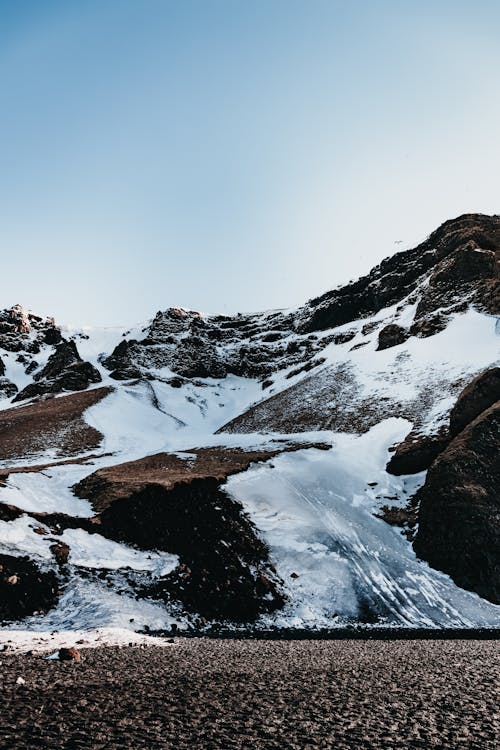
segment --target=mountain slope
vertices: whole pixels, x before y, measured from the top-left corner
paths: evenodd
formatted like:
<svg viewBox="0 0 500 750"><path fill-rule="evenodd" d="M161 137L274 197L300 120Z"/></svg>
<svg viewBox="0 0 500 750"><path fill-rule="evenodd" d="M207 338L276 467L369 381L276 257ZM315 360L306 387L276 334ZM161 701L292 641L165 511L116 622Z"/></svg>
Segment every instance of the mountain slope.
<svg viewBox="0 0 500 750"><path fill-rule="evenodd" d="M254 623L255 627L329 627L355 623L413 626L498 626L500 609L479 581L498 574L498 514L490 503L476 537L467 532L467 513L456 514L455 539L467 539L470 555L487 542L488 555L475 579L461 577L441 538L450 510L433 511L434 487L454 487L455 475L444 480L439 468L453 445L463 445L470 422L492 407L496 398L461 396L461 424L455 407L448 437L449 415L463 389L480 373L500 365L499 322L500 216L466 215L446 223L417 248L392 256L359 281L328 293L295 310L232 316L204 316L192 311L168 309L137 329L68 330L16 308L0 313L0 455L0 552L16 560L27 554L31 564L13 577L58 576L60 596L43 615L34 607L22 626L36 629L105 626L164 628L173 623L203 627L217 621ZM495 493L500 478L494 461L499 434L489 431L492 459L484 492ZM392 451L396 453L401 469L394 474L385 470ZM13 606L3 620L15 622L27 612ZM459 455L479 450L471 437ZM417 558L411 544L416 532L415 549L436 568ZM473 499L466 486L461 508Z"/></svg>

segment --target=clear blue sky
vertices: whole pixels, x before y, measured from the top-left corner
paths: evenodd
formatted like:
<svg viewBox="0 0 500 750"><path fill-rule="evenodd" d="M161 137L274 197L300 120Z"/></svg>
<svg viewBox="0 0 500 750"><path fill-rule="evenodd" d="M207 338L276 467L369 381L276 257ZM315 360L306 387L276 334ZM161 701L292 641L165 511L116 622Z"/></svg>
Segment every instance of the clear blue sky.
<svg viewBox="0 0 500 750"><path fill-rule="evenodd" d="M426 235L445 219L466 211L500 212L500 4L496 2L421 1L215 0L0 0L0 239L2 254L0 307L18 302L69 323L130 324L174 304L218 313L294 305L366 271L384 257Z"/></svg>

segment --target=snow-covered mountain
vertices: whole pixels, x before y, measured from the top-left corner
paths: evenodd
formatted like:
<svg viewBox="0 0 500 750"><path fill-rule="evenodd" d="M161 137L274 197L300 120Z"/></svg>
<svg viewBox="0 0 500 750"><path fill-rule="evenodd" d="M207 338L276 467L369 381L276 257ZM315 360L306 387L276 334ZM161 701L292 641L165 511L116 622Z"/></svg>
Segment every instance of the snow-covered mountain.
<svg viewBox="0 0 500 750"><path fill-rule="evenodd" d="M500 611L500 369L500 216L466 215L441 225L422 245L390 257L364 277L293 310L231 316L206 316L170 307L136 329L69 329L17 307L0 312L0 619L5 626L38 630L111 626L131 628L208 627L215 623L261 627L334 627L357 623L418 627L498 627Z"/></svg>

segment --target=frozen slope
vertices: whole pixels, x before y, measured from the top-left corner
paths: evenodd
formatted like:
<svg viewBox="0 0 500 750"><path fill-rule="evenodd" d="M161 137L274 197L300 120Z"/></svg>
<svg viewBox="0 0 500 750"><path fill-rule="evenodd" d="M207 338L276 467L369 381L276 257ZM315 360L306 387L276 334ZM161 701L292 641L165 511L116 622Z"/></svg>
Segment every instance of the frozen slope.
<svg viewBox="0 0 500 750"><path fill-rule="evenodd" d="M309 450L280 456L272 461L272 465L256 466L246 473L230 478L227 488L231 495L242 501L271 548L279 573L287 583L289 602L286 609L269 622L287 627L329 627L361 622L416 627L456 627L499 626L500 608L456 586L450 578L417 559L410 544L397 528L390 526L374 515L381 503L375 499L376 495L406 497L425 477L392 477L385 472L388 447L405 436L410 426L402 420L390 419L378 425L363 436L335 435L332 452Z"/></svg>

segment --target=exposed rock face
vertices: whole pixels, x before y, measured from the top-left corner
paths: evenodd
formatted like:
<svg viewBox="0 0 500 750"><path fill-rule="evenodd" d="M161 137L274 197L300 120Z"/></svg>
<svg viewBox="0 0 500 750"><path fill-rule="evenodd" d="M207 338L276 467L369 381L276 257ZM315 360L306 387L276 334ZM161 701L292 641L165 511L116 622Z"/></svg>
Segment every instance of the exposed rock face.
<svg viewBox="0 0 500 750"><path fill-rule="evenodd" d="M17 393L18 389L16 385L6 377L0 377L0 398L12 398Z"/></svg>
<svg viewBox="0 0 500 750"><path fill-rule="evenodd" d="M60 336L60 331L56 326L53 318L42 318L26 311L19 304L14 307L0 311L0 348L10 352L26 352L30 354L38 353L42 344L55 342Z"/></svg>
<svg viewBox="0 0 500 750"><path fill-rule="evenodd" d="M464 281L470 292L477 292L478 300L490 308L489 299L494 297L497 286L500 239L500 217L477 214L466 214L443 224L424 242L414 249L401 252L385 260L366 276L344 287L327 293L313 300L304 308L300 330L314 331L342 325L360 317L374 314L385 307L399 302L413 291L420 280L434 268L432 288L416 317L449 304L451 299L458 302L463 292L462 288L453 291L452 286L462 271L465 275ZM472 253L476 247L485 254L477 253L477 259ZM448 257L458 251L453 261L448 261Z"/></svg>
<svg viewBox="0 0 500 750"><path fill-rule="evenodd" d="M109 357L103 360L103 365L112 371L111 376L117 379L135 378L147 372L148 368L168 367L183 377L190 378L210 377L220 379L229 374L252 377L263 377L279 369L295 364L302 364L325 345L309 335L287 342L288 337L294 332L292 315L287 315L280 312L260 315L239 315L232 317L214 316L203 318L195 312L172 308L162 312L158 312L151 324L145 331L146 337L141 340L123 340L115 349Z"/></svg>
<svg viewBox="0 0 500 750"><path fill-rule="evenodd" d="M418 473L427 470L432 463L448 444L450 439L444 430L440 435L432 436L410 433L403 442L397 445L391 458L386 467L387 472L394 475L409 475Z"/></svg>
<svg viewBox="0 0 500 750"><path fill-rule="evenodd" d="M389 324L382 329L379 334L377 350L382 350L396 346L405 342L409 336L409 332L402 327L396 324Z"/></svg>
<svg viewBox="0 0 500 750"><path fill-rule="evenodd" d="M435 314L430 314L425 317L415 320L409 330L410 335L421 338L426 338L434 335L445 329L448 321L447 316L441 313L437 313Z"/></svg>
<svg viewBox="0 0 500 750"><path fill-rule="evenodd" d="M15 520L23 515L23 511L16 507L11 505L0 502L0 520L8 522Z"/></svg>
<svg viewBox="0 0 500 750"><path fill-rule="evenodd" d="M459 586L473 591L495 603L500 603L500 401L481 414L458 435L430 467L425 485L415 496L420 501L419 526L414 545L416 553L434 567L449 574Z"/></svg>
<svg viewBox="0 0 500 750"><path fill-rule="evenodd" d="M56 605L58 598L58 583L55 574L51 572L43 572L31 561L26 557L16 557L0 554L0 623L17 620L37 612L45 612Z"/></svg>
<svg viewBox="0 0 500 750"><path fill-rule="evenodd" d="M62 391L74 391L85 390L91 384L101 382L102 378L98 370L88 362L82 361L74 341L63 341L57 345L54 353L50 356L46 365L41 371L35 374L34 378L35 382L30 384L17 395L14 401L19 401L49 393L58 393Z"/></svg>
<svg viewBox="0 0 500 750"><path fill-rule="evenodd" d="M437 456L448 446L452 439L485 410L500 400L500 368L492 368L481 373L468 384L459 395L455 404L450 413L450 421L449 430L442 428L437 435L426 435L413 431L398 445L393 450L393 455L386 468L389 473L396 475L414 474L428 469Z"/></svg>
<svg viewBox="0 0 500 750"><path fill-rule="evenodd" d="M463 390L458 399L450 414L450 435L455 436L485 410L492 406L495 402L500 401L500 367L487 370L479 375Z"/></svg>

